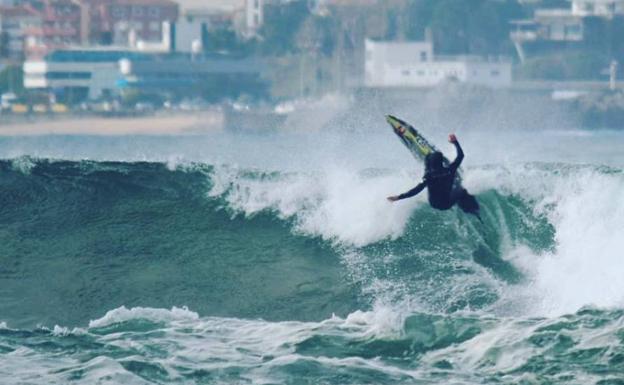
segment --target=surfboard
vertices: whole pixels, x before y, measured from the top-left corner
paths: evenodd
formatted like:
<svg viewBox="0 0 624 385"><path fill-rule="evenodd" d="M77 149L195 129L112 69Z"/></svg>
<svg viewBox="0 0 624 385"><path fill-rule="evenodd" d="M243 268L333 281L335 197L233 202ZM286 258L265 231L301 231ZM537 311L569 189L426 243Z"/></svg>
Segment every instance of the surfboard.
<svg viewBox="0 0 624 385"><path fill-rule="evenodd" d="M427 155L438 150L422 135L410 124L392 115L386 115L386 120L394 130L394 132L404 144L415 158L420 161L424 161ZM444 164L448 166L449 162L448 159L444 156Z"/></svg>

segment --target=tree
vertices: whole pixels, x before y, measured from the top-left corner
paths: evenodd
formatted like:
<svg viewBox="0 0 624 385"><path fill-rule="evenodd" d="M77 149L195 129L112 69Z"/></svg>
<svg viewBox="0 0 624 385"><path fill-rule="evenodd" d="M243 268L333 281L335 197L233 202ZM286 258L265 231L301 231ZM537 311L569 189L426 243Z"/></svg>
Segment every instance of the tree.
<svg viewBox="0 0 624 385"><path fill-rule="evenodd" d="M282 55L288 53L296 52L296 47L294 38L302 23L309 16L309 12L306 1L298 0L284 4L268 5L265 8L265 17L264 24L260 32L262 39L260 46L261 52L265 54Z"/></svg>
<svg viewBox="0 0 624 385"><path fill-rule="evenodd" d="M0 92L13 92L19 95L24 93L23 80L23 71L21 66L16 65L6 66L6 68L0 72Z"/></svg>
<svg viewBox="0 0 624 385"><path fill-rule="evenodd" d="M1 31L0 34L0 58L7 58L9 55L9 42L10 38L8 33L5 31Z"/></svg>
<svg viewBox="0 0 624 385"><path fill-rule="evenodd" d="M297 50L301 52L307 52L313 50L327 57L331 56L334 52L337 42L338 29L335 19L329 17L311 16L303 21L295 38Z"/></svg>
<svg viewBox="0 0 624 385"><path fill-rule="evenodd" d="M433 35L435 51L444 54L477 54L481 55L509 53L512 49L509 38L510 20L524 18L525 12L521 5L514 0L497 1L493 0L410 0L405 11L405 36L412 40L423 40L425 36L425 31L428 27Z"/></svg>
<svg viewBox="0 0 624 385"><path fill-rule="evenodd" d="M250 52L252 44L251 42L246 43L241 41L233 30L229 28L222 28L211 31L207 31L205 32L202 40L205 42L204 51L209 53L218 52L224 52L236 54L245 54Z"/></svg>
<svg viewBox="0 0 624 385"><path fill-rule="evenodd" d="M405 14L407 20L403 23L406 27L405 34L409 40L425 40L425 30L431 26L431 21L435 4L435 2L430 0L411 0L408 4Z"/></svg>

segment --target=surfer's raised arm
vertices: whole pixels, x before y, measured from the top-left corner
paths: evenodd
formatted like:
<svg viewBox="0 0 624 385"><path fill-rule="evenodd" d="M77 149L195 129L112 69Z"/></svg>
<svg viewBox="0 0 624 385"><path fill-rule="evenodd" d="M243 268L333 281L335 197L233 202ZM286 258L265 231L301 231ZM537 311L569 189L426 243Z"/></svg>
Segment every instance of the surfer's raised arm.
<svg viewBox="0 0 624 385"><path fill-rule="evenodd" d="M386 199L392 202L403 199L415 196L416 195L422 191L427 186L427 182L423 181L412 189L402 194L395 196L391 196Z"/></svg>
<svg viewBox="0 0 624 385"><path fill-rule="evenodd" d="M449 138L449 142L453 144L455 146L457 153L456 159L449 165L449 168L454 171L458 168L463 160L464 156L463 150L462 149L455 135L450 133Z"/></svg>

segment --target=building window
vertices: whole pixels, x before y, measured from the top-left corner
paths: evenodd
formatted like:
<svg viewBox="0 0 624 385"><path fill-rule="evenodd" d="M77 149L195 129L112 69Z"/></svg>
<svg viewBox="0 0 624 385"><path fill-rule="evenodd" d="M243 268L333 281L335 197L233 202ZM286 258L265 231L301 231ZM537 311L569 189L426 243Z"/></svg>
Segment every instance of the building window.
<svg viewBox="0 0 624 385"><path fill-rule="evenodd" d="M410 76L410 71L408 70L403 70L402 73L403 76Z"/></svg>
<svg viewBox="0 0 624 385"><path fill-rule="evenodd" d="M427 53L428 52L424 51L420 53L420 61L427 61Z"/></svg>
<svg viewBox="0 0 624 385"><path fill-rule="evenodd" d="M160 8L156 7L150 7L149 10L149 16L154 18L158 18L160 15Z"/></svg>
<svg viewBox="0 0 624 385"><path fill-rule="evenodd" d="M45 74L45 78L48 79L91 79L91 75L92 76L90 72L66 72L50 71Z"/></svg>
<svg viewBox="0 0 624 385"><path fill-rule="evenodd" d="M155 32L161 31L160 30L160 23L155 21L153 21L149 23L149 27L150 31Z"/></svg>
<svg viewBox="0 0 624 385"><path fill-rule="evenodd" d="M118 18L124 18L125 16L125 9L124 9L120 7L114 7L112 13L113 17Z"/></svg>
<svg viewBox="0 0 624 385"><path fill-rule="evenodd" d="M136 6L132 8L132 15L135 17L141 17L144 15L144 11L143 7Z"/></svg>
<svg viewBox="0 0 624 385"><path fill-rule="evenodd" d="M425 71L422 70L418 70L417 72L418 76L425 76Z"/></svg>
<svg viewBox="0 0 624 385"><path fill-rule="evenodd" d="M500 71L495 69L493 70L491 70L490 74L492 75L490 76L496 77L500 75Z"/></svg>
<svg viewBox="0 0 624 385"><path fill-rule="evenodd" d="M581 35L581 29L579 25L566 25L564 28L564 34L569 37L580 37Z"/></svg>

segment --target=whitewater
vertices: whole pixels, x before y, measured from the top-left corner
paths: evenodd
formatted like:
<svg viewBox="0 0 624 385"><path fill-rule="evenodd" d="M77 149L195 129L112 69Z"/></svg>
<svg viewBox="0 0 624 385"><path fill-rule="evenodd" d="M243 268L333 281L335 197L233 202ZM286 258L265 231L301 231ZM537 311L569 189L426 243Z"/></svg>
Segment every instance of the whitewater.
<svg viewBox="0 0 624 385"><path fill-rule="evenodd" d="M485 384L623 384L624 376L624 132L562 129L486 130L425 126L422 131L452 159L455 151L445 140L448 131L455 131L467 156L461 168L465 187L480 200L484 224L454 209L442 212L429 208L425 195L392 204L384 198L415 186L424 173L380 117L356 126L342 125L314 131L218 132L200 135L103 137L86 136L4 137L0 144L0 384Z"/></svg>

